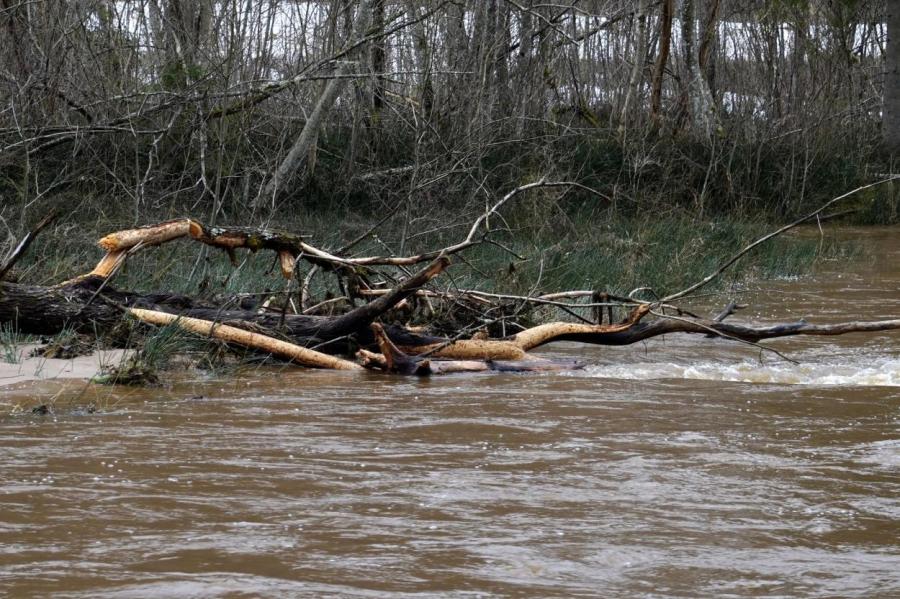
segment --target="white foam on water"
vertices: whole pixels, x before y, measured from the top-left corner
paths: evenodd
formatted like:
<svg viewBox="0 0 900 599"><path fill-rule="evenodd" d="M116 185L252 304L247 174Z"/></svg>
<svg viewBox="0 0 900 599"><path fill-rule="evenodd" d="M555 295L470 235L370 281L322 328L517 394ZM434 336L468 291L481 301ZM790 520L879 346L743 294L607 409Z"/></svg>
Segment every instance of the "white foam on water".
<svg viewBox="0 0 900 599"><path fill-rule="evenodd" d="M767 364L761 364L757 361L743 361L738 363L704 362L685 364L666 362L621 364L589 366L583 371L583 375L599 378L609 378L633 380L680 379L777 384L836 386L900 386L900 358L881 357L868 359L864 361L857 359L852 363L835 363L809 362L796 365L784 362Z"/></svg>

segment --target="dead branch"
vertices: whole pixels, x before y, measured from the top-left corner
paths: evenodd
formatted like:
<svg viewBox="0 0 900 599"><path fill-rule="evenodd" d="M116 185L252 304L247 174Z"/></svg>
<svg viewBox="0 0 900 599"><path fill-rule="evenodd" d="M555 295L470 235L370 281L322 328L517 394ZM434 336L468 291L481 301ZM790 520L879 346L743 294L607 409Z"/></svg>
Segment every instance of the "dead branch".
<svg viewBox="0 0 900 599"><path fill-rule="evenodd" d="M688 295L712 282L742 257L758 246L806 222L820 214L836 203L861 191L900 179L900 175L895 175L854 189L838 196L828 201L814 211L758 239L721 264L716 270L696 283L678 292L669 295L659 300L663 302L670 302Z"/></svg>
<svg viewBox="0 0 900 599"><path fill-rule="evenodd" d="M48 215L41 219L29 233L27 233L9 255L7 259L0 266L0 281L2 281L16 263L27 251L30 245L43 229L51 223L57 216L56 211L51 211Z"/></svg>

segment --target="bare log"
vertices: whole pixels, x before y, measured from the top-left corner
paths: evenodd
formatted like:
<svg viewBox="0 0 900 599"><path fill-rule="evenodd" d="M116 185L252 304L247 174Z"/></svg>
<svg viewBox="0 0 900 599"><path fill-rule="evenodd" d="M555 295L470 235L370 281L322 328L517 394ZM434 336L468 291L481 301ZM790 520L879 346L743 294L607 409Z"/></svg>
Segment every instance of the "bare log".
<svg viewBox="0 0 900 599"><path fill-rule="evenodd" d="M114 250L107 253L87 276L96 276L104 278L109 277L112 273L125 258L127 250Z"/></svg>
<svg viewBox="0 0 900 599"><path fill-rule="evenodd" d="M446 360L407 355L390 340L381 325L375 323L370 326L381 353L377 354L363 349L357 355L364 367L399 374L410 374L422 376L454 373L498 371L503 372L543 372L578 369L584 367L580 362L567 360L563 361L548 360L530 357L526 359L514 361L500 361L488 359L460 359Z"/></svg>
<svg viewBox="0 0 900 599"><path fill-rule="evenodd" d="M159 326L174 325L186 331L199 335L213 338L258 350L310 367L339 370L359 370L363 368L355 363L264 335L231 326L210 321L149 310L133 308L127 311L130 315L143 322Z"/></svg>
<svg viewBox="0 0 900 599"><path fill-rule="evenodd" d="M900 319L876 321L856 321L837 323L829 325L816 325L802 321L757 327L703 319L683 318L676 319L662 318L650 322L640 323L624 331L597 335L588 342L603 345L629 345L655 337L673 333L707 334L714 332L743 341L758 342L763 340L797 335L828 336L862 332L867 333L900 330ZM563 335L557 340L580 340Z"/></svg>
<svg viewBox="0 0 900 599"><path fill-rule="evenodd" d="M520 332L513 337L514 343L523 350L527 351L561 338L591 343L593 339L604 335L626 331L639 322L650 310L650 304L643 304L636 307L622 323L605 325L590 325L560 322L542 325Z"/></svg>
<svg viewBox="0 0 900 599"><path fill-rule="evenodd" d="M324 350L331 353L346 351L348 345L339 339L353 336L362 347L375 347L376 340L368 325L373 312L357 312L356 318L337 326L333 323L340 318L273 314L242 310L226 310L185 297L168 294L135 294L104 288L96 301L91 302L104 279L91 277L69 287L39 287L0 282L0 323L12 323L22 334L56 334L66 329L95 334L110 330L122 319L123 308L146 308L169 315L164 317L167 323L179 317L197 319L210 323L227 322L229 327L239 330L264 328L278 331L292 340L289 346L322 345ZM900 330L900 319L865 322L856 321L817 326L803 321L758 327L694 318L660 318L647 322L640 320L643 310L637 310L626 323L575 328L569 322L549 335L524 332L518 342L524 346L539 338L541 342L570 341L609 346L628 345L666 334L685 333L705 335L713 331L730 338L751 342L794 335L839 335L861 332L867 333ZM425 352L433 352L426 358L433 363L441 362L438 357L464 356L459 361L490 362L490 367L478 366L478 370L498 370L504 367L498 355L512 355L512 362L528 359L526 354L513 338L504 340L469 340L455 341L427 335L400 326L383 326L384 332L401 354L413 354L418 361ZM286 353L271 352L293 360L292 349ZM512 365L512 370L523 370L522 365ZM444 345L440 352L433 350Z"/></svg>
<svg viewBox="0 0 900 599"><path fill-rule="evenodd" d="M108 252L117 252L130 249L139 244L145 246L155 246L179 238L187 236L190 231L191 219L179 219L127 230L118 231L107 235L98 241L98 245Z"/></svg>
<svg viewBox="0 0 900 599"><path fill-rule="evenodd" d="M530 328L506 339L499 340L481 339L458 340L436 343L424 346L402 346L403 351L412 354L425 354L437 357L465 360L524 360L527 356L526 352L554 341L563 339L591 343L605 335L625 331L640 321L650 310L650 304L643 304L636 307L622 323L605 325L591 325L562 322L549 323Z"/></svg>
<svg viewBox="0 0 900 599"><path fill-rule="evenodd" d="M301 235L261 228L245 227L209 227L195 220L189 220L188 232L192 238L208 245L224 249L234 249L243 248L254 252L264 248L280 253L285 252L296 255L302 251L303 245L303 236Z"/></svg>

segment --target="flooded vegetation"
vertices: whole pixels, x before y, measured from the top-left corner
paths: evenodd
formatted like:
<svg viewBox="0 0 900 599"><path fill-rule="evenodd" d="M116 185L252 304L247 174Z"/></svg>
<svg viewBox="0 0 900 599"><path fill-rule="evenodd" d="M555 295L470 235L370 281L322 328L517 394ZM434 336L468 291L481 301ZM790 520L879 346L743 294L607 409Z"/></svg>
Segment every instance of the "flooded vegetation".
<svg viewBox="0 0 900 599"><path fill-rule="evenodd" d="M482 374L419 379L355 372L314 371L289 367L246 367L236 376L185 375L163 388L100 387L72 381L21 383L3 388L0 446L5 457L0 483L0 592L12 596L53 594L66 597L271 596L381 596L395 592L463 596L891 596L900 593L898 471L900 464L900 349L895 332L824 339L792 338L770 342L801 363L797 366L728 341L673 335L625 348L555 345L540 355L581 358L594 364L585 371L536 375ZM752 306L738 317L764 321L812 315L824 321L895 316L900 306L900 245L896 229L866 229L861 259L852 265L824 263L813 277L780 280L739 296ZM50 413L32 413L32 407L50 403Z"/></svg>

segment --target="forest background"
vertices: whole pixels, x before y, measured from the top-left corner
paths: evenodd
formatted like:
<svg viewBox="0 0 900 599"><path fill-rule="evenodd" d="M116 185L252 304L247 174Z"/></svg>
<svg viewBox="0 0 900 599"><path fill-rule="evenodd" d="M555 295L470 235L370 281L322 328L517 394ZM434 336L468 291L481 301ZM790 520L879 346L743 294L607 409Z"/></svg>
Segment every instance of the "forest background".
<svg viewBox="0 0 900 599"><path fill-rule="evenodd" d="M850 189L891 175L900 141L900 45L890 35L900 30L900 3L895 0L562 0L327 0L0 0L0 234L10 245L53 208L63 215L23 269L39 283L86 271L98 256L92 242L110 230L187 215L214 224L264 225L309 234L326 249L402 255L461 239L475 219L511 190L539 180L577 183L523 192L489 223L494 236L466 256L473 281L518 290L587 285L616 292L638 284L670 289L692 279L772 223L789 220ZM189 263L176 247L150 265L129 264L135 277L173 289L195 290L217 272L220 263L206 256ZM899 221L897 187L885 184L856 195L825 217L883 225ZM758 265L767 273L789 274L822 247L776 244ZM251 280L270 264L247 269ZM232 277L221 285L241 287Z"/></svg>

